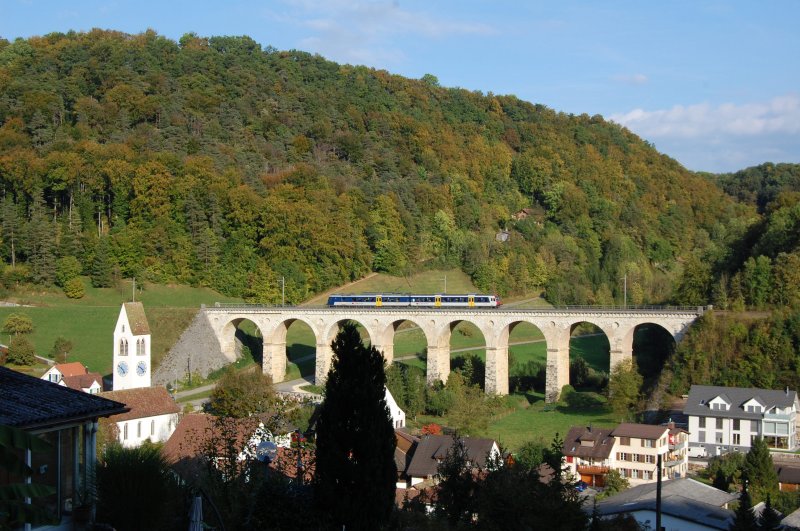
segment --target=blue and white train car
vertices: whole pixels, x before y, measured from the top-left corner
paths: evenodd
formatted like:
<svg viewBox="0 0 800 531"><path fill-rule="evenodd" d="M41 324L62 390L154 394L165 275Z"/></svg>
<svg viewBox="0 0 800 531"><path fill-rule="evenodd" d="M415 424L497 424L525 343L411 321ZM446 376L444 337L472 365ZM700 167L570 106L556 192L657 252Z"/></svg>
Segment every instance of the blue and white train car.
<svg viewBox="0 0 800 531"><path fill-rule="evenodd" d="M331 307L416 307L436 308L493 308L501 305L500 298L495 295L479 294L406 294L372 293L370 294L338 294L329 296L327 305Z"/></svg>

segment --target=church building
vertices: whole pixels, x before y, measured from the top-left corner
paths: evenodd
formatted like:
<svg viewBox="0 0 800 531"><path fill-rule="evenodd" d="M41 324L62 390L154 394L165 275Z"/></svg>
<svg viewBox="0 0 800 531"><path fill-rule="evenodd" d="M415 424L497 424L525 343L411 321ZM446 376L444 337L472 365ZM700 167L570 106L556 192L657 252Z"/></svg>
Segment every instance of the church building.
<svg viewBox="0 0 800 531"><path fill-rule="evenodd" d="M142 303L138 302L123 303L114 332L113 369L113 391L146 387L151 387L151 334Z"/></svg>

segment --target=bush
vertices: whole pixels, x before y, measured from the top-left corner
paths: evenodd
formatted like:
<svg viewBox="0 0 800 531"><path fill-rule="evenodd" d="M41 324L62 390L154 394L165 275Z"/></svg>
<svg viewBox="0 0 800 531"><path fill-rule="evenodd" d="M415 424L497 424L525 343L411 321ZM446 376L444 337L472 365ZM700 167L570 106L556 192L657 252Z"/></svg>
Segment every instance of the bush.
<svg viewBox="0 0 800 531"><path fill-rule="evenodd" d="M9 345L7 358L7 362L16 365L31 365L35 363L35 351L34 347L26 337L20 335L12 338Z"/></svg>
<svg viewBox="0 0 800 531"><path fill-rule="evenodd" d="M175 478L161 452L160 447L145 442L142 446L135 448L124 448L117 444L110 445L106 449L96 471L97 479L97 521L111 524L120 531L145 529L174 529L187 527L186 517L188 510L186 499L182 494Z"/></svg>
<svg viewBox="0 0 800 531"><path fill-rule="evenodd" d="M67 281L63 289L65 294L68 298L77 299L82 298L85 294L85 290L83 282L78 276Z"/></svg>
<svg viewBox="0 0 800 531"><path fill-rule="evenodd" d="M426 412L433 415L442 416L446 414L453 406L453 396L449 389L446 388L442 382L436 382L434 385L426 390Z"/></svg>
<svg viewBox="0 0 800 531"><path fill-rule="evenodd" d="M81 272L81 265L77 258L73 256L66 256L56 261L56 272L55 279L58 286L65 288L68 282L78 277Z"/></svg>

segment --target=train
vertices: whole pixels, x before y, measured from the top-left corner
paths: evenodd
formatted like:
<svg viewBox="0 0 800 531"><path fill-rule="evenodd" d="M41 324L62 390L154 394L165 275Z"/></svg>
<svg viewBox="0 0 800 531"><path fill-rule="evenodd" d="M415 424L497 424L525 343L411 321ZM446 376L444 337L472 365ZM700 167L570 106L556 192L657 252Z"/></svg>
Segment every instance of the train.
<svg viewBox="0 0 800 531"><path fill-rule="evenodd" d="M403 294L381 293L369 293L365 294L337 294L329 296L327 303L328 307L413 307L436 308L495 308L501 306L501 301L498 296L485 294Z"/></svg>

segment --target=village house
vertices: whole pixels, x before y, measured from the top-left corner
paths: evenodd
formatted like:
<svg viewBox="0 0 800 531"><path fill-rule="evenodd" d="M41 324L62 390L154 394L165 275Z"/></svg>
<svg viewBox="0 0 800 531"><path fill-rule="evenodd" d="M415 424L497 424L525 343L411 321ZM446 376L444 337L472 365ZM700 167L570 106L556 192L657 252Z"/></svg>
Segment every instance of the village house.
<svg viewBox="0 0 800 531"><path fill-rule="evenodd" d="M427 435L420 439L417 445L406 471L410 488L428 480L433 481L438 471L438 466L447 455L448 450L453 446L454 437L445 435ZM468 437L462 438L470 465L476 470L485 470L488 459L498 457L500 453L497 443L492 439Z"/></svg>
<svg viewBox="0 0 800 531"><path fill-rule="evenodd" d="M723 491L688 478L682 478L663 481L661 498L662 522L663 528L669 530L728 530L735 513L727 507L738 499L738 494ZM596 506L597 514L602 518L610 518L620 514L630 514L642 525L652 528L656 521L656 483L648 483L631 488L599 501ZM594 510L593 504L584 505L584 511L590 512Z"/></svg>
<svg viewBox="0 0 800 531"><path fill-rule="evenodd" d="M618 441L612 466L619 471L621 476L627 478L632 485L636 485L657 480L658 476L656 468L658 456L662 455L662 479L683 478L688 470L688 442L685 431L672 425L666 426L626 423L621 423L611 433Z"/></svg>
<svg viewBox="0 0 800 531"><path fill-rule="evenodd" d="M166 442L175 430L179 419L180 408L164 387L148 387L143 388L120 390L101 393L102 397L122 403L129 408L128 412L110 417L109 421L115 423L118 441L125 447L136 447L146 440L153 442Z"/></svg>
<svg viewBox="0 0 800 531"><path fill-rule="evenodd" d="M700 450L707 455L718 455L731 451L748 452L756 437L763 437L771 449L792 450L797 447L796 418L799 407L797 393L788 389L779 390L692 385L683 413L688 416L689 446Z"/></svg>
<svg viewBox="0 0 800 531"><path fill-rule="evenodd" d="M585 427L572 427L565 438L563 450L567 467L574 477L594 487L603 487L609 470L616 470L633 485L657 481L657 456L662 455L662 479L685 477L688 467L688 433L670 421L666 426L626 423L621 424L612 429Z"/></svg>
<svg viewBox="0 0 800 531"><path fill-rule="evenodd" d="M86 367L80 362L69 362L71 363L56 364L51 367L42 375L41 379L87 393L92 394L97 394L103 391L103 377L98 373L94 372L90 373Z"/></svg>
<svg viewBox="0 0 800 531"><path fill-rule="evenodd" d="M577 426L571 428L564 440L563 451L567 468L572 475L592 487L604 487L607 474L611 470L614 463L614 458L617 439L611 435L612 429Z"/></svg>
<svg viewBox="0 0 800 531"><path fill-rule="evenodd" d="M0 425L17 428L36 436L50 444L47 451L27 451L20 454L26 465L34 472L31 476L17 477L4 471L0 473L0 486L22 482L26 482L53 487L55 492L48 496L35 499L36 503L54 516L58 524L45 527L50 530L73 529L74 510L87 500L80 495L96 466L96 437L99 418L123 413L127 410L124 404L63 386L0 367Z"/></svg>

